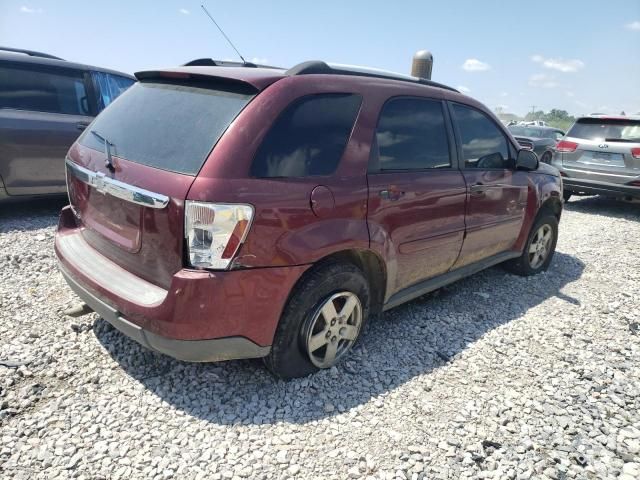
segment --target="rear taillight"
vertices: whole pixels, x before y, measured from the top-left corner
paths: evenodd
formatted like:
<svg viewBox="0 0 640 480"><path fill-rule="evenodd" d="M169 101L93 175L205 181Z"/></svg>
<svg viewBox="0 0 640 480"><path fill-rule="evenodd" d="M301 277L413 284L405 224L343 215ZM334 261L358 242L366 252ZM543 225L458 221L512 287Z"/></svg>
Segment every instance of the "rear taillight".
<svg viewBox="0 0 640 480"><path fill-rule="evenodd" d="M248 233L253 215L253 206L244 204L221 204L190 201L186 201L185 208L185 228L188 259L191 266L197 268L226 269L236 254Z"/></svg>
<svg viewBox="0 0 640 480"><path fill-rule="evenodd" d="M635 147L637 148L632 148L631 151L632 156L637 159L640 159L640 147Z"/></svg>
<svg viewBox="0 0 640 480"><path fill-rule="evenodd" d="M577 149L578 145L577 143L564 140L562 140L557 143L556 150L559 152L573 152Z"/></svg>

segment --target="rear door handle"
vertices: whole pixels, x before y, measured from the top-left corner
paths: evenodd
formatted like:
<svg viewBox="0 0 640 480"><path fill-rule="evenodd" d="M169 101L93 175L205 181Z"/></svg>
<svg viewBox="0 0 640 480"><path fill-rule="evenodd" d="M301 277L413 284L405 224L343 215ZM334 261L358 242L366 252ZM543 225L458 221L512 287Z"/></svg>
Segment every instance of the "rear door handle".
<svg viewBox="0 0 640 480"><path fill-rule="evenodd" d="M487 186L481 183L473 184L470 188L470 194L476 196L483 196L487 187Z"/></svg>
<svg viewBox="0 0 640 480"><path fill-rule="evenodd" d="M83 130L87 128L89 124L89 123L82 122L78 122L76 125L77 129L79 130Z"/></svg>
<svg viewBox="0 0 640 480"><path fill-rule="evenodd" d="M399 200L401 197L405 195L405 191L393 190L395 189L391 189L387 190L383 190L379 191L379 196L383 199L393 201Z"/></svg>

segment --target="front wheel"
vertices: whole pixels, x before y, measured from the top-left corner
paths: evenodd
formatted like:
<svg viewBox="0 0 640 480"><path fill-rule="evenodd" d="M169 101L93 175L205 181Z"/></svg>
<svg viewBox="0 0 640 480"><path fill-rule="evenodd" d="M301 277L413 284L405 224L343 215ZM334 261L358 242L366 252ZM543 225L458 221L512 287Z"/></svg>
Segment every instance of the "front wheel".
<svg viewBox="0 0 640 480"><path fill-rule="evenodd" d="M566 202L571 198L572 194L572 192L565 190L563 190L563 193L562 193L564 201Z"/></svg>
<svg viewBox="0 0 640 480"><path fill-rule="evenodd" d="M554 254L558 235L558 220L555 215L546 212L538 218L531 229L526 245L521 256L505 264L508 270L516 274L523 276L528 276L537 274L548 269Z"/></svg>
<svg viewBox="0 0 640 480"><path fill-rule="evenodd" d="M540 160L542 163L551 164L552 158L552 154L549 152L545 152L542 156Z"/></svg>
<svg viewBox="0 0 640 480"><path fill-rule="evenodd" d="M359 338L369 313L370 297L369 285L362 271L352 264L327 264L316 267L304 277L296 288L283 312L269 355L264 360L267 367L273 374L284 379L300 377L334 366L347 354Z"/></svg>

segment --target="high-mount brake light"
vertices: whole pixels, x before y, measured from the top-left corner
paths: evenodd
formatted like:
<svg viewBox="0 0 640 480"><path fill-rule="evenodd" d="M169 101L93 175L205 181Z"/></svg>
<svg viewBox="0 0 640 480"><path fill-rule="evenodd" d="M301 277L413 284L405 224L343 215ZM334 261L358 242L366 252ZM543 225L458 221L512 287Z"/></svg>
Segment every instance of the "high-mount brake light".
<svg viewBox="0 0 640 480"><path fill-rule="evenodd" d="M222 204L191 201L187 200L185 207L185 234L187 245L188 258L190 266L197 268L218 269L227 269L247 235L253 216L253 206L245 204Z"/></svg>

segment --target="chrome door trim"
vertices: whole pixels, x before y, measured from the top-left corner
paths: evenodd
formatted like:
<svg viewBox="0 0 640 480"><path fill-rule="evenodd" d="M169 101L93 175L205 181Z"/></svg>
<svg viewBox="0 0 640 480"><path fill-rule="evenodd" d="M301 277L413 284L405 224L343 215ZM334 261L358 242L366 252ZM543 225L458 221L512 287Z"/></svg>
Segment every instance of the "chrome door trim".
<svg viewBox="0 0 640 480"><path fill-rule="evenodd" d="M67 171L80 181L94 188L99 192L103 194L108 194L115 197L132 203L151 208L160 209L164 208L168 205L169 197L165 195L152 192L117 180L107 177L103 172L94 172L75 163L66 157L65 162Z"/></svg>

